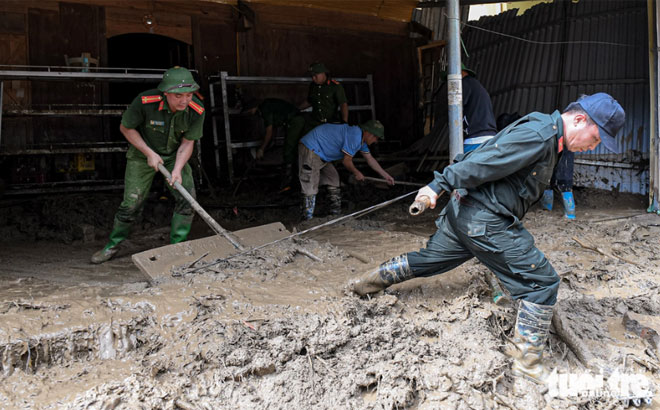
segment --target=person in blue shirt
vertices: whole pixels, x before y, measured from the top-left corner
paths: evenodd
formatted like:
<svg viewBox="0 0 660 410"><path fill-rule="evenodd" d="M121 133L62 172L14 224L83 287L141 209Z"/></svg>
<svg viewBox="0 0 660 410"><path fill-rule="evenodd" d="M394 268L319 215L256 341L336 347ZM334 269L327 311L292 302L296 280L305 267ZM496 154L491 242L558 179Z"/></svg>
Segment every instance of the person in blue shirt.
<svg viewBox="0 0 660 410"><path fill-rule="evenodd" d="M304 136L300 141L298 152L299 168L299 177L303 199L303 219L307 220L312 219L316 202L316 196L320 185L327 185L330 202L330 215L337 215L341 212L340 177L331 162L341 160L344 165L355 177L356 181L364 181L364 176L354 165L353 158L359 151L364 158L368 165L386 180L390 185L394 185L394 180L379 164L369 151L369 146L384 138L384 127L378 120L370 120L358 126L350 126L346 124L323 124L318 126Z"/></svg>
<svg viewBox="0 0 660 410"><path fill-rule="evenodd" d="M432 209L441 191L451 192L451 199L436 221L437 231L429 240L425 248L398 256L381 264L376 270L367 273L351 284L353 291L360 295L377 292L391 285L417 277L428 277L446 272L475 257L493 272L515 300L520 300L512 347L506 352L514 358L513 375L526 377L534 381L543 382L550 372L543 366L542 357L561 279L543 253L535 247L532 235L523 227L521 220L533 204L539 201L564 151L578 152L594 149L602 140L607 150L618 152L616 136L624 124L625 114L620 104L608 94L597 93L579 99L568 106L563 113L545 114L534 112L512 123L474 151L457 156L456 162L435 175L434 180L419 191L416 200L427 201Z"/></svg>

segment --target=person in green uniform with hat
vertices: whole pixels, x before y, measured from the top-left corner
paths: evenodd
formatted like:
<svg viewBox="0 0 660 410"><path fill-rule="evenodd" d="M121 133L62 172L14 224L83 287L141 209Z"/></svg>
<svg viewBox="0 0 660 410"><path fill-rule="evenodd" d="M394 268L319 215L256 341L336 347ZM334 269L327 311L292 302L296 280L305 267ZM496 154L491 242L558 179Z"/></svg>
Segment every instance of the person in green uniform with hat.
<svg viewBox="0 0 660 410"><path fill-rule="evenodd" d="M92 256L91 262L97 264L108 261L118 252L120 243L129 236L132 225L141 213L159 164L163 164L171 172L172 178L168 187L175 197L175 207L171 222L170 243L185 242L190 231L194 213L190 205L173 187L174 182L178 182L195 198L195 191L191 168L188 161L192 154L195 141L202 137L205 113L201 100L194 94L199 88L190 71L182 67L173 67L165 72L158 88L143 92L136 97L122 116L120 131L131 145L126 155L127 159L123 200L115 216L113 228L107 244Z"/></svg>
<svg viewBox="0 0 660 410"><path fill-rule="evenodd" d="M285 140L284 147L285 180L289 183L293 174L292 170L297 157L297 150L300 139L318 125L329 123L347 123L349 113L347 100L343 86L337 81L330 78L330 71L323 63L317 62L310 65L309 70L312 76L312 83L310 84L307 99L298 107L301 111L311 106L312 112L304 112L292 119L289 126Z"/></svg>
<svg viewBox="0 0 660 410"><path fill-rule="evenodd" d="M265 129L265 133L262 139L262 142L256 153L256 159L262 159L266 150L272 139L274 127L283 127L287 130L291 120L299 113L298 109L292 104L284 100L276 98L267 98L262 101L252 98L245 101L242 112L252 115L257 115L262 118Z"/></svg>

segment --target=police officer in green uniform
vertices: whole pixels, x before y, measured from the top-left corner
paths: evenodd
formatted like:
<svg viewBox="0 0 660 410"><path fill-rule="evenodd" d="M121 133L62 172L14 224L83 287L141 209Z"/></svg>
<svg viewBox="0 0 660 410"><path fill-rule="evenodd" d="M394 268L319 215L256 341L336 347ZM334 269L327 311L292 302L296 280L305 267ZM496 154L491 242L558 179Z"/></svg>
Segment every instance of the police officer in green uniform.
<svg viewBox="0 0 660 410"><path fill-rule="evenodd" d="M308 98L298 107L301 111L311 106L312 113L305 112L295 117L291 120L285 140L284 149L285 177L291 178L293 165L297 157L297 151L299 140L316 126L327 123L347 123L349 114L347 100L343 86L338 82L330 78L329 69L322 63L318 62L310 65L309 70L312 75L312 82L309 87Z"/></svg>
<svg viewBox="0 0 660 410"><path fill-rule="evenodd" d="M252 115L257 115L263 119L265 129L265 133L260 146L256 154L256 159L262 159L267 148L272 138L274 127L283 127L287 130L291 120L299 113L299 110L292 104L284 100L275 98L267 98L260 102L256 99L248 99L245 103L242 111Z"/></svg>
<svg viewBox="0 0 660 410"><path fill-rule="evenodd" d="M381 290L391 285L417 277L425 277L444 273L475 257L492 271L515 299L521 299L514 334L514 344L508 353L514 358L513 373L540 382L550 373L543 366L542 357L560 280L558 275L541 251L534 246L534 239L520 222L531 206L540 199L563 152L592 150L602 141L610 151L617 152L617 142L615 137L624 124L625 114L618 102L604 92L583 97L568 106L562 114L556 111L549 115L534 112L512 123L474 151L458 156L455 163L445 168L442 173L435 172L435 179L419 191L416 200L428 201L432 209L441 191L452 192L450 201L440 214L436 222L438 229L423 249L398 256L382 264L375 270L364 275L352 284L354 292L363 295Z"/></svg>
<svg viewBox="0 0 660 410"><path fill-rule="evenodd" d="M159 164L163 164L171 172L172 178L168 187L173 193L176 202L171 222L170 242L175 243L185 241L190 231L194 213L188 202L171 186L178 181L194 198L195 192L191 168L187 162L192 154L195 141L202 137L205 113L201 101L194 94L199 88L190 71L182 67L175 67L166 71L157 89L147 90L136 97L122 116L120 131L131 144L126 156L125 186L123 200L115 216L113 228L108 243L91 257L91 262L96 264L106 262L118 252L120 242L127 238L134 222L141 213Z"/></svg>

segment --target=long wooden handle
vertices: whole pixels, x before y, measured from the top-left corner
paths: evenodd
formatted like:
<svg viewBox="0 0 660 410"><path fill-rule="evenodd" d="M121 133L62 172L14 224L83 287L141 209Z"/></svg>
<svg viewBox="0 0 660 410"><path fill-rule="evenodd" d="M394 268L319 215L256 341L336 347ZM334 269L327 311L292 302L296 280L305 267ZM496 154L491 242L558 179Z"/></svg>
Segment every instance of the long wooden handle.
<svg viewBox="0 0 660 410"><path fill-rule="evenodd" d="M174 183L175 189L187 200L192 207L212 229L216 234L224 236L234 247L242 251L246 248L232 235L215 221L200 205L178 181ZM173 180L170 173L162 164L158 164L158 169L165 177L169 181Z"/></svg>
<svg viewBox="0 0 660 410"><path fill-rule="evenodd" d="M399 185L416 186L422 187L426 185L424 184L411 182L401 181L395 181L395 185ZM370 177L366 176L363 178L367 181L380 182L387 183L387 180L380 178Z"/></svg>

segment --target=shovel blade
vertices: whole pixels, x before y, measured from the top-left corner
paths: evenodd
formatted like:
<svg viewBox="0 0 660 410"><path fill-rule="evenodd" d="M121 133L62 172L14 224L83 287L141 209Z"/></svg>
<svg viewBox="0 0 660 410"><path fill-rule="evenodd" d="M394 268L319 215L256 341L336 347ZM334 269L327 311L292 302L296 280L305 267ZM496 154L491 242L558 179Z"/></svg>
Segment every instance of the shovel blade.
<svg viewBox="0 0 660 410"><path fill-rule="evenodd" d="M192 263L206 253L209 253L201 260L208 261L228 256L239 251L226 239L218 234L209 237L172 244L138 253L132 255L132 262L152 281L161 281L171 277L171 268ZM291 233L279 222L258 226L237 231L233 233L246 248L251 248L286 237Z"/></svg>

